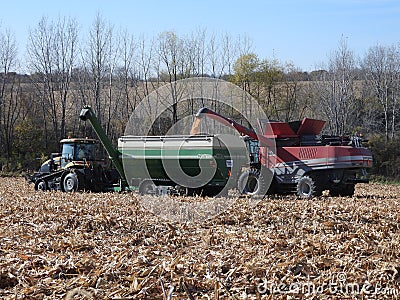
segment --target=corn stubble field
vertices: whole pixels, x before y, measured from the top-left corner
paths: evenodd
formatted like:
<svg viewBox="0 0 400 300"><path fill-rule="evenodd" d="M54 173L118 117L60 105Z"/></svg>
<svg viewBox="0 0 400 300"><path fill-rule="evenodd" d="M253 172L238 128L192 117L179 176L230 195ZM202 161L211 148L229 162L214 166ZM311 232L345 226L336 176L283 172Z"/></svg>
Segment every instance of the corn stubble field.
<svg viewBox="0 0 400 300"><path fill-rule="evenodd" d="M241 198L230 209L213 219L200 223L175 223L160 219L140 207L138 194L132 193L88 193L34 192L33 187L20 178L0 178L0 299L7 299L386 299L396 299L400 290L400 186L376 184L358 185L354 198L324 197L304 201L293 196L275 197L263 200L254 208L249 208Z"/></svg>

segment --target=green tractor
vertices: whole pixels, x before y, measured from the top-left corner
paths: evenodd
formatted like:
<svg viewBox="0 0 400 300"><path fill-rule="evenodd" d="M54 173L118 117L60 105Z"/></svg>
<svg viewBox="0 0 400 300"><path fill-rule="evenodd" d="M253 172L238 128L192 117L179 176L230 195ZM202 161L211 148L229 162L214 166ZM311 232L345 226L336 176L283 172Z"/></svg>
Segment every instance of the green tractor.
<svg viewBox="0 0 400 300"><path fill-rule="evenodd" d="M61 145L61 153L53 153L48 160L41 165L39 171L28 177L28 181L34 183L35 189L43 191L50 190L60 190L66 192L71 192L79 190L98 191L103 191L112 190L117 186L120 179L118 172L113 169L109 168L105 159L98 158L96 155L96 148L97 140L84 138L68 138L60 141Z"/></svg>

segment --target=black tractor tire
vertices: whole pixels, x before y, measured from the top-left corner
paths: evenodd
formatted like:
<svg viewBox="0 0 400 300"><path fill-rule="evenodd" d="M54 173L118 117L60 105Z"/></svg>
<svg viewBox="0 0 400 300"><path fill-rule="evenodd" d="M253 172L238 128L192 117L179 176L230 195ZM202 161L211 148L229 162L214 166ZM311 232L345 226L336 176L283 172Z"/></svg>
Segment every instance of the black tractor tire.
<svg viewBox="0 0 400 300"><path fill-rule="evenodd" d="M329 192L332 197L340 197L338 196L346 197L350 197L354 196L355 190L355 185L353 184L343 184L330 188Z"/></svg>
<svg viewBox="0 0 400 300"><path fill-rule="evenodd" d="M46 181L42 179L40 179L35 182L35 186L34 187L36 191L47 191L48 189L48 185Z"/></svg>
<svg viewBox="0 0 400 300"><path fill-rule="evenodd" d="M79 187L79 183L78 176L74 173L69 173L62 177L62 183L63 191L68 192L75 192L77 191Z"/></svg>
<svg viewBox="0 0 400 300"><path fill-rule="evenodd" d="M249 195L251 196L256 195L260 195L264 196L267 192L267 189L264 178L260 175L260 171L256 169L248 169L239 176L238 181L238 189L241 194Z"/></svg>
<svg viewBox="0 0 400 300"><path fill-rule="evenodd" d="M322 190L317 181L315 178L306 175L301 177L297 184L296 191L296 192L299 197L306 198L310 198L320 196L322 195Z"/></svg>

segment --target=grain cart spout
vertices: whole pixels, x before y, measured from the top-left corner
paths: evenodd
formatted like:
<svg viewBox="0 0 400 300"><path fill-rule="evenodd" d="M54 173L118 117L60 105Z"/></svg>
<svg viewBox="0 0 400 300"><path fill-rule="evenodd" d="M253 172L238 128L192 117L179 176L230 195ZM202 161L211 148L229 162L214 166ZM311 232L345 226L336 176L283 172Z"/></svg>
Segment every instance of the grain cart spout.
<svg viewBox="0 0 400 300"><path fill-rule="evenodd" d="M104 131L99 122L91 107L86 105L81 111L79 118L84 121L90 120L89 121L93 129L96 133L99 139L106 150L114 166L118 172L121 178L121 189L128 188L128 185L123 168L122 162L120 157L121 155L120 151L113 147L111 142Z"/></svg>
<svg viewBox="0 0 400 300"><path fill-rule="evenodd" d="M200 122L202 117L206 116L219 122L227 126L237 130L240 134L245 135L255 140L259 141L261 145L274 147L275 144L273 140L263 135L258 134L253 130L246 127L236 122L235 121L215 112L210 109L204 107L199 110L195 116L195 120L192 126L190 134L194 135L198 134Z"/></svg>

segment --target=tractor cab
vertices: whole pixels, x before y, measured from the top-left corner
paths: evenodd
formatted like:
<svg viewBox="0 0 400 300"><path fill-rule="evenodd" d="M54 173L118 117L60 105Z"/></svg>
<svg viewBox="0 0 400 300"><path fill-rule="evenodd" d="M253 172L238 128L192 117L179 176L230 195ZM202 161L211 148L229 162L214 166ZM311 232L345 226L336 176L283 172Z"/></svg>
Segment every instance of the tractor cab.
<svg viewBox="0 0 400 300"><path fill-rule="evenodd" d="M96 145L97 141L93 139L71 138L73 139L64 139L60 142L62 146L61 159L61 168L65 168L68 163L75 162L96 161Z"/></svg>

